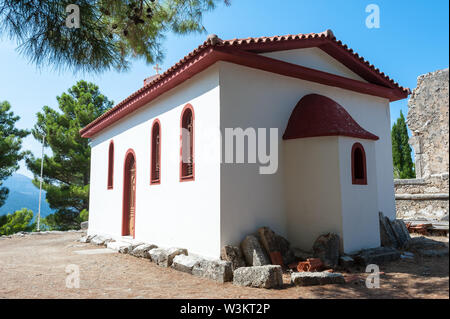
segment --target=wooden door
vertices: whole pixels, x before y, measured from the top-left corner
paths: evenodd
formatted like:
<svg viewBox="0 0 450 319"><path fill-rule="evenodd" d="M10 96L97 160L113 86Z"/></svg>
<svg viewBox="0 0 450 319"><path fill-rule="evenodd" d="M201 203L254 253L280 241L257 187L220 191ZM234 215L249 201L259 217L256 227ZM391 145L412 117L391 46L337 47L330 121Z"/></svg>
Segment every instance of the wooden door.
<svg viewBox="0 0 450 319"><path fill-rule="evenodd" d="M128 227L129 231L129 234L134 237L135 233L135 213L136 205L135 201L136 195L136 167L134 159L132 165L130 165L130 170L129 177L130 175L129 184L129 204L128 213L129 219L128 217L129 223Z"/></svg>
<svg viewBox="0 0 450 319"><path fill-rule="evenodd" d="M131 236L135 237L136 196L136 159L133 151L128 151L125 160L124 170L123 205L122 233L122 236Z"/></svg>

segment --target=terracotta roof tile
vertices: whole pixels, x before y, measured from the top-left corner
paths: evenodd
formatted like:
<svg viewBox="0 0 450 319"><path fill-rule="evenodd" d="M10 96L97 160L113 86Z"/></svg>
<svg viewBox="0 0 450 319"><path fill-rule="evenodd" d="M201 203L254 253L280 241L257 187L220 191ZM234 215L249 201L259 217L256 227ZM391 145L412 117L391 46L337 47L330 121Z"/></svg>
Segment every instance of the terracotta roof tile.
<svg viewBox="0 0 450 319"><path fill-rule="evenodd" d="M283 136L285 140L291 139L326 136L343 136L373 140L379 140L378 136L371 133L362 128L341 105L329 98L318 94L310 94L303 97L296 106L292 112L285 132Z"/></svg>
<svg viewBox="0 0 450 319"><path fill-rule="evenodd" d="M125 107L134 99L143 94L165 83L186 67L187 64L197 61L203 58L202 54L215 47L222 48L228 47L251 52L264 52L277 51L285 49L284 44L302 45L303 42L307 45L303 47L319 47L331 55L336 55L338 59L342 58L349 68L356 68L366 67L368 70L361 70L362 77L370 77L368 81L379 85L383 85L399 91L406 95L410 94L410 90L401 86L368 62L339 40L337 40L331 30L327 30L319 33L295 34L280 36L249 38L225 40L218 39L214 43L209 39L188 54L158 77L152 80L108 111L89 124L84 128L80 130L81 136L90 137L93 133L87 133L106 119L121 111L123 107ZM302 41L320 41L310 44ZM345 57L341 52L335 51L340 49L345 51Z"/></svg>

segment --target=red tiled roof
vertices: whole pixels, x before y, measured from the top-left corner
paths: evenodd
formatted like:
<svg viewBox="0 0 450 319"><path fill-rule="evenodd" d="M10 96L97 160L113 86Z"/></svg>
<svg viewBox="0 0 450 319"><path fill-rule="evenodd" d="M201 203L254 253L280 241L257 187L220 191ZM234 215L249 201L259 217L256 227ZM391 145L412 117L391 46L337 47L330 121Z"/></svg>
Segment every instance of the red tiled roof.
<svg viewBox="0 0 450 319"><path fill-rule="evenodd" d="M337 40L331 30L318 33L226 40L210 37L202 44L158 77L148 83L82 129L79 133L84 137L91 137L103 129L164 93L168 91L218 61L226 61L280 74L356 91L361 93L384 97L392 101L405 98L410 94L410 90L402 87L341 42ZM258 53L303 48L318 47L342 63L370 83L365 83L331 74L258 55Z"/></svg>
<svg viewBox="0 0 450 319"><path fill-rule="evenodd" d="M341 105L329 98L318 94L310 94L305 96L298 102L291 115L285 132L283 136L284 140L310 137L331 136L345 136L364 139L375 140L379 140L378 136L371 133L362 128Z"/></svg>

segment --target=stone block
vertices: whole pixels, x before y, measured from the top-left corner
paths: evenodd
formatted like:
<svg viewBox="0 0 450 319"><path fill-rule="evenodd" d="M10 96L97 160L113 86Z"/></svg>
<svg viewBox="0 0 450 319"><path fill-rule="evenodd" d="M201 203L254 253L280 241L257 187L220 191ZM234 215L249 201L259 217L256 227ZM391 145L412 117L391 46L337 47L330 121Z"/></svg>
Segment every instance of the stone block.
<svg viewBox="0 0 450 319"><path fill-rule="evenodd" d="M203 260L195 264L192 270L192 275L199 277L206 278L222 283L232 281L233 277L233 273L231 264L229 261L215 260Z"/></svg>
<svg viewBox="0 0 450 319"><path fill-rule="evenodd" d="M291 274L291 282L298 286L310 286L317 285L338 284L342 284L346 282L342 274L338 273L322 272L298 272Z"/></svg>
<svg viewBox="0 0 450 319"><path fill-rule="evenodd" d="M158 265L164 267L169 267L172 265L174 257L181 254L187 255L187 251L186 249L171 247L173 248L154 248L148 251L151 257L151 260L157 264Z"/></svg>
<svg viewBox="0 0 450 319"><path fill-rule="evenodd" d="M193 267L202 261L203 259L199 257L181 254L174 257L173 262L171 267L179 271L185 272L191 274L192 274Z"/></svg>
<svg viewBox="0 0 450 319"><path fill-rule="evenodd" d="M128 253L132 246L130 243L124 242L117 241L113 242L110 242L106 244L107 248L117 251L121 253Z"/></svg>
<svg viewBox="0 0 450 319"><path fill-rule="evenodd" d="M131 255L141 258L151 259L149 252L151 249L158 248L156 245L150 244L142 244L137 246L128 253Z"/></svg>
<svg viewBox="0 0 450 319"><path fill-rule="evenodd" d="M355 262L361 265L366 266L369 264L374 264L378 265L382 264L386 262L398 260L401 254L399 251L394 248L388 247L380 247L376 248L363 250L358 254L354 256Z"/></svg>
<svg viewBox="0 0 450 319"><path fill-rule="evenodd" d="M247 265L252 266L261 266L270 264L270 261L263 248L257 237L253 235L247 235L241 243L241 248Z"/></svg>
<svg viewBox="0 0 450 319"><path fill-rule="evenodd" d="M227 261L231 262L232 267L233 271L237 269L237 268L244 267L246 266L244 257L240 248L233 246L227 245L222 248L221 255L221 259Z"/></svg>
<svg viewBox="0 0 450 319"><path fill-rule="evenodd" d="M340 252L340 238L337 234L330 233L323 235L319 236L314 243L313 246L314 257L320 258L326 267L334 268L338 265Z"/></svg>
<svg viewBox="0 0 450 319"><path fill-rule="evenodd" d="M233 284L240 286L252 287L259 288L279 288L283 286L282 271L281 266L277 265L265 265L267 266L262 266L244 267L236 269L233 274Z"/></svg>

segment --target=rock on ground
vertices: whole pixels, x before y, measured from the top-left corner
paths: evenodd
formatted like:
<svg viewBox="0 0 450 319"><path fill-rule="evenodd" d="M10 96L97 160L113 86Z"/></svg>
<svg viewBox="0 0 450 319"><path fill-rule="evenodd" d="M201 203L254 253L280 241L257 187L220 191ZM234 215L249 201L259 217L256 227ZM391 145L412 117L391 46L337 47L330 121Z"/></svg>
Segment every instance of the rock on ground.
<svg viewBox="0 0 450 319"><path fill-rule="evenodd" d="M380 211L379 216L380 232L380 236L381 246L386 247L392 247L401 249L405 247L411 239L410 235L403 220L397 219L392 221L387 217L385 217Z"/></svg>
<svg viewBox="0 0 450 319"><path fill-rule="evenodd" d="M92 243L96 245L106 245L108 243L113 241L113 239L105 236L97 235L98 236L94 236L90 241Z"/></svg>
<svg viewBox="0 0 450 319"><path fill-rule="evenodd" d="M82 243L88 243L89 241L89 239L87 235L83 236L78 240L78 241Z"/></svg>
<svg viewBox="0 0 450 319"><path fill-rule="evenodd" d="M149 252L151 249L158 248L156 245L150 244L142 244L137 246L129 252L129 254L136 257L149 259L151 258Z"/></svg>
<svg viewBox="0 0 450 319"><path fill-rule="evenodd" d="M241 248L246 261L246 264L250 266L261 266L270 264L270 261L265 252L257 237L253 235L247 235L241 243Z"/></svg>
<svg viewBox="0 0 450 319"><path fill-rule="evenodd" d="M151 257L151 260L157 264L158 265L164 267L169 267L172 265L174 257L181 254L187 255L187 251L186 249L171 247L173 248L155 248L150 250L149 253Z"/></svg>
<svg viewBox="0 0 450 319"><path fill-rule="evenodd" d="M397 247L398 245L397 240L394 234L389 218L384 216L382 212L379 212L380 237L381 245L381 246L386 247Z"/></svg>
<svg viewBox="0 0 450 319"><path fill-rule="evenodd" d="M203 259L199 257L181 254L174 257L173 262L171 267L179 271L185 272L191 274L192 274L192 270L194 266L201 262Z"/></svg>
<svg viewBox="0 0 450 319"><path fill-rule="evenodd" d="M353 257L356 263L366 266L370 264L375 264L379 265L386 262L398 260L400 257L400 252L394 248L390 247L380 247L376 248L363 250L358 254Z"/></svg>
<svg viewBox="0 0 450 319"><path fill-rule="evenodd" d="M317 238L313 245L314 256L321 259L325 266L333 268L338 265L340 252L340 238L337 234L330 233L322 235Z"/></svg>
<svg viewBox="0 0 450 319"><path fill-rule="evenodd" d="M291 282L298 286L310 286L317 285L338 284L342 284L346 282L342 274L338 273L322 272L297 272L291 274Z"/></svg>
<svg viewBox="0 0 450 319"><path fill-rule="evenodd" d="M221 255L221 259L230 262L232 266L233 271L237 269L237 268L244 267L246 266L244 257L240 248L233 246L227 245L222 248Z"/></svg>
<svg viewBox="0 0 450 319"><path fill-rule="evenodd" d="M291 263L295 258L290 249L290 242L280 235L277 234L268 227L262 227L258 229L258 233L260 241L270 259L272 264L276 264L280 265L287 264Z"/></svg>
<svg viewBox="0 0 450 319"><path fill-rule="evenodd" d="M196 264L195 264L192 270L192 273L194 276L206 278L222 283L232 281L233 277L233 273L231 263L227 261L217 260L203 260Z"/></svg>
<svg viewBox="0 0 450 319"><path fill-rule="evenodd" d="M124 242L117 241L113 242L110 242L106 244L107 248L117 251L121 253L128 253L130 249L131 251L132 246L130 243Z"/></svg>
<svg viewBox="0 0 450 319"><path fill-rule="evenodd" d="M236 269L233 274L233 284L240 286L252 287L259 288L279 288L283 286L282 271L281 266L277 265L265 265L267 266L262 266L244 267Z"/></svg>

